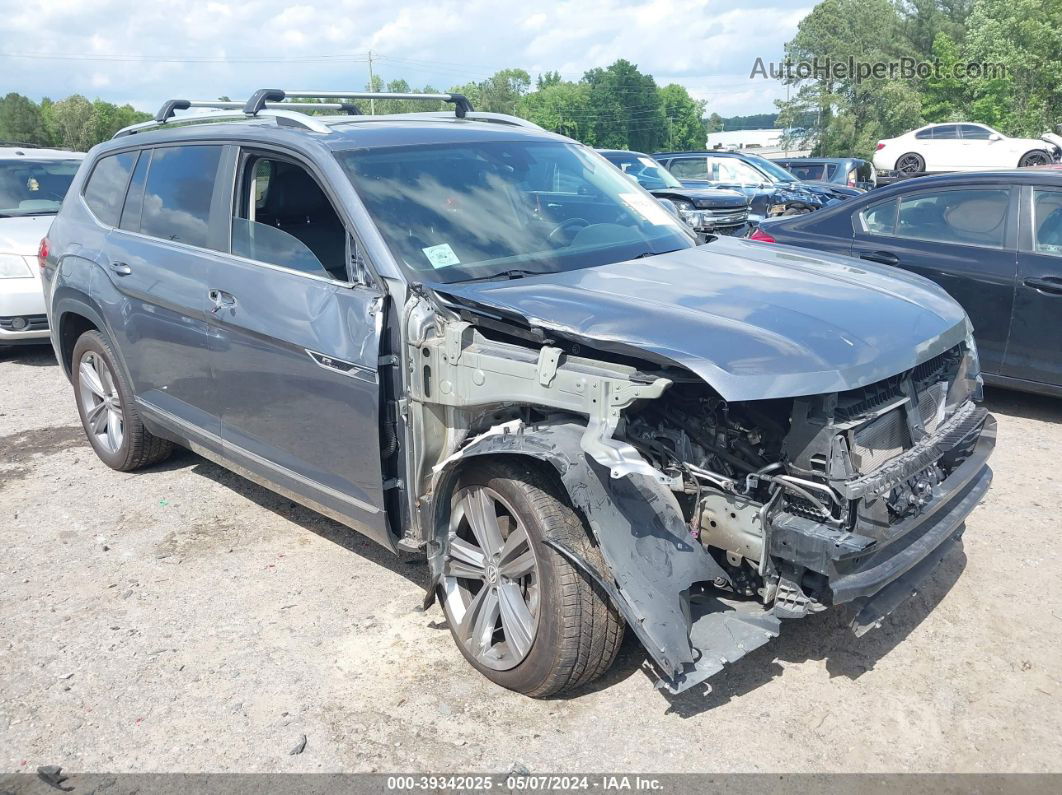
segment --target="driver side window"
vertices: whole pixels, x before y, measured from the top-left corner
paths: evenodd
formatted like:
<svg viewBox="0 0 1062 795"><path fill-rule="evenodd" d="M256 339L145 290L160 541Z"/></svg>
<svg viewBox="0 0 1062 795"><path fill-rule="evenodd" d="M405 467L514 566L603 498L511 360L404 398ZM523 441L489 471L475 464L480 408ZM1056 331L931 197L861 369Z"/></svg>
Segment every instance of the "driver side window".
<svg viewBox="0 0 1062 795"><path fill-rule="evenodd" d="M248 155L241 173L239 199L236 204L237 214L232 221L231 251L238 256L341 282L348 282L348 236L342 222L322 188L305 168L285 159Z"/></svg>

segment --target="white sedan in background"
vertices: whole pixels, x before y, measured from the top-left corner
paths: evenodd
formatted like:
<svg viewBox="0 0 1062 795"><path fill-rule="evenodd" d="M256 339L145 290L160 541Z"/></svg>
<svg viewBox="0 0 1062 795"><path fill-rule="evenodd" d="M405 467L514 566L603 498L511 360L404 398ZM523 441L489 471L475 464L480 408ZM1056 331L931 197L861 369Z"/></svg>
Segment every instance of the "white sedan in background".
<svg viewBox="0 0 1062 795"><path fill-rule="evenodd" d="M1053 162L1060 151L1061 137L1049 134L1042 139L1008 138L986 125L971 123L945 123L928 125L898 137L879 141L873 157L873 165L880 171L894 171L906 176L925 173L1001 169L1041 165Z"/></svg>
<svg viewBox="0 0 1062 795"><path fill-rule="evenodd" d="M62 202L84 155L78 152L45 149L24 145L11 146L0 144L0 348L11 345L50 342L37 258L39 246Z"/></svg>

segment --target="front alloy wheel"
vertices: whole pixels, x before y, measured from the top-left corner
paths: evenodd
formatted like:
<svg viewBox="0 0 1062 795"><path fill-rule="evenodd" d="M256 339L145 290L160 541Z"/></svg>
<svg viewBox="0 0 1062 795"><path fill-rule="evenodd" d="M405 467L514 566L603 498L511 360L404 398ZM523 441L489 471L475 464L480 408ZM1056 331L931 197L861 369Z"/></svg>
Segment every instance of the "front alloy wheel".
<svg viewBox="0 0 1062 795"><path fill-rule="evenodd" d="M553 547L558 544L607 576L607 567L555 474L516 455L511 461L494 460L465 467L451 496L438 589L451 632L465 659L494 684L534 697L545 697L586 685L609 669L623 638L624 622L600 585Z"/></svg>
<svg viewBox="0 0 1062 795"><path fill-rule="evenodd" d="M79 363L79 396L86 429L94 438L98 446L108 453L115 454L120 450L124 437L124 419L121 400L113 374L107 364L97 352L89 350L84 353Z"/></svg>
<svg viewBox="0 0 1062 795"><path fill-rule="evenodd" d="M538 565L526 531L512 507L496 492L484 486L472 486L459 493L451 517L448 548L442 584L458 641L473 658L485 667L496 670L510 670L525 659L535 638L539 614Z"/></svg>

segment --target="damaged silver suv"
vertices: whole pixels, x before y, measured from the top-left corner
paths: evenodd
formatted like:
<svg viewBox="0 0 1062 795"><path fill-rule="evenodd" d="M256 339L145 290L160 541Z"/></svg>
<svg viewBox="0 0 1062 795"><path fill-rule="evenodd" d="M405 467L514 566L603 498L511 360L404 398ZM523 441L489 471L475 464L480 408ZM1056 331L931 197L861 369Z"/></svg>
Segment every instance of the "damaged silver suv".
<svg viewBox="0 0 1062 795"><path fill-rule="evenodd" d="M681 221L590 149L515 118L475 112L460 95L375 95L457 108L383 117L359 115L358 93L258 91L246 104L168 101L154 121L127 129L89 153L41 250L53 346L69 376L88 440L104 462L123 472L154 464L180 444L364 533L389 549L425 555L432 577L425 604L439 598L459 650L476 669L502 686L539 698L584 685L609 669L628 625L641 641L663 688L689 689L779 633L781 622L849 602L857 635L881 622L946 555L989 486L995 422L981 406L976 348L963 310L935 285L916 276L855 260L723 238L699 246ZM176 114L204 104L215 112Z"/></svg>

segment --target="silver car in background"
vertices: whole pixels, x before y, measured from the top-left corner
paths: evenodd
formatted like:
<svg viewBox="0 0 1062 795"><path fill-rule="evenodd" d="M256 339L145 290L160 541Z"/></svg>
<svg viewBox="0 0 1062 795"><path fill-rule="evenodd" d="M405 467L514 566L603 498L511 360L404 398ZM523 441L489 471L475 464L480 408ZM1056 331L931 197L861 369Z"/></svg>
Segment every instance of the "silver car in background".
<svg viewBox="0 0 1062 795"><path fill-rule="evenodd" d="M6 146L0 143L0 347L28 343L48 343L49 335L38 265L39 248L83 158L83 153L39 148L27 145Z"/></svg>

